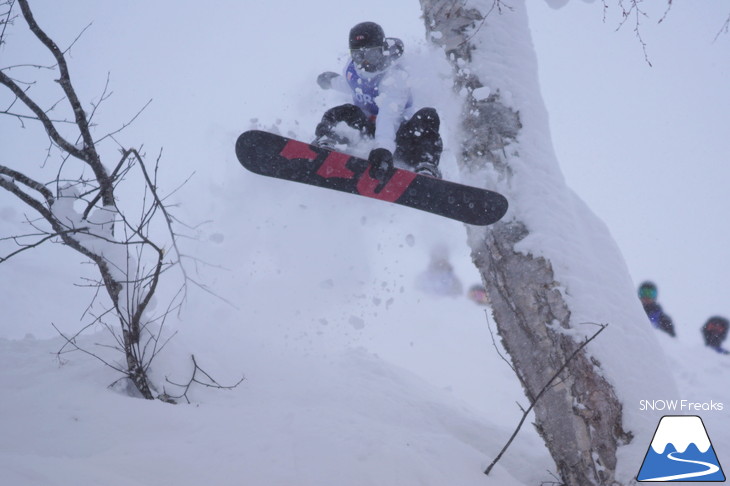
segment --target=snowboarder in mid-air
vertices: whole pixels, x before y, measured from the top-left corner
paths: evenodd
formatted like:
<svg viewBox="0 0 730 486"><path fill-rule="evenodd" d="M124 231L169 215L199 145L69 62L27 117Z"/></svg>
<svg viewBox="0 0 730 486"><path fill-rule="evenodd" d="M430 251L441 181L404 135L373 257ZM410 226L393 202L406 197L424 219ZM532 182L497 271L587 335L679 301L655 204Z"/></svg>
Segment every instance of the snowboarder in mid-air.
<svg viewBox="0 0 730 486"><path fill-rule="evenodd" d="M316 128L316 137L311 144L260 130L247 130L236 139L235 149L238 160L247 169L258 174L385 201L435 214L473 225L488 225L499 221L507 212L509 204L504 196L494 191L442 179L438 165L443 146L439 131L440 121L436 109L428 107L416 110L406 71L398 61L403 51L403 43L398 39L386 38L382 28L373 22L363 22L351 29L349 39L351 57L342 75L331 72L321 73L317 80L321 88L342 90L351 95L353 101L327 110ZM347 152L346 147L363 151L372 148L367 159Z"/></svg>
<svg viewBox="0 0 730 486"><path fill-rule="evenodd" d="M334 89L351 95L354 102L334 107L326 111L316 128L314 144L332 148L338 145L350 145L358 141L338 130L338 125L343 123L355 131L355 135L367 139L373 139L376 148L371 151L368 159L372 166L384 172L393 166L394 159L405 164L416 172L440 178L441 174L438 168L442 147L442 140L439 133L440 120L435 108L425 107L416 111L407 73L398 61L403 52L403 42L399 39L386 37L381 26L373 22L362 22L352 28L349 35L350 58L342 75L332 72L324 72L316 79L322 89Z"/></svg>
<svg viewBox="0 0 730 486"><path fill-rule="evenodd" d="M674 337L675 333L674 325L672 319L664 312L662 308L657 302L658 288L653 282L647 281L641 284L638 291L639 297L646 313L653 326L665 332Z"/></svg>

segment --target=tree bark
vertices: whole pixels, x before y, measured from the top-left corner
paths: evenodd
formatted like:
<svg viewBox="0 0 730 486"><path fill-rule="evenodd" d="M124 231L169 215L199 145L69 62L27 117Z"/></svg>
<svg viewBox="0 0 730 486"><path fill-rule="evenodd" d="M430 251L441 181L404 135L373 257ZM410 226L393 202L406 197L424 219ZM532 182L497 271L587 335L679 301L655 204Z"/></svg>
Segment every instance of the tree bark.
<svg viewBox="0 0 730 486"><path fill-rule="evenodd" d="M516 246L531 232L525 223L515 219L502 221L487 228L467 227L474 262L481 274L490 299L498 331L527 397L534 405L535 425L551 454L563 483L569 486L614 485L618 447L632 438L622 427L622 406L609 382L604 378L600 363L584 349L569 359L581 345L572 336L571 311L556 280L549 260L519 251ZM475 97L473 92L484 85L472 68L481 61L478 44L474 40L480 29L489 27L488 21L496 16L516 14L498 0L491 2L454 2L442 0L421 0L428 38L444 50L455 72L455 90L466 95L462 115L459 165L467 172L486 167L492 167L507 187L512 176L510 161L519 157L519 135L523 125L519 113L502 102L498 88L509 89L509 86L489 86L492 92L486 100ZM534 403L535 398L560 368L569 361L559 380ZM526 27L524 32L510 32L511 37L530 35ZM511 205L520 204L519 200L511 200ZM493 62L490 69L500 69Z"/></svg>

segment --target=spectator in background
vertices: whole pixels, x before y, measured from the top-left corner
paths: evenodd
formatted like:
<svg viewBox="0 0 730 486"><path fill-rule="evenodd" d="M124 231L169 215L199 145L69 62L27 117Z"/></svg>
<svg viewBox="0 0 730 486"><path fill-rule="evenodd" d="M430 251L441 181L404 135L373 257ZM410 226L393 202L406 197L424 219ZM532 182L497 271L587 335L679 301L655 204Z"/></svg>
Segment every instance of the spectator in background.
<svg viewBox="0 0 730 486"><path fill-rule="evenodd" d="M644 309L649 319L653 326L665 332L674 337L676 335L672 319L665 313L662 308L657 302L658 289L654 282L646 281L639 286L638 294Z"/></svg>
<svg viewBox="0 0 730 486"><path fill-rule="evenodd" d="M484 286L480 284L473 284L469 289L467 294L468 298L474 302L479 305L485 306L489 305L489 300L488 295Z"/></svg>
<svg viewBox="0 0 730 486"><path fill-rule="evenodd" d="M454 269L449 260L449 252L447 247L443 245L437 245L431 251L429 264L426 270L417 276L416 283L416 289L432 295L447 296L453 297L463 295L463 289L461 281L455 274Z"/></svg>
<svg viewBox="0 0 730 486"><path fill-rule="evenodd" d="M701 330L704 338L705 345L717 352L723 354L730 354L730 352L721 347L722 342L726 339L730 325L728 319L718 316L713 316L706 321Z"/></svg>

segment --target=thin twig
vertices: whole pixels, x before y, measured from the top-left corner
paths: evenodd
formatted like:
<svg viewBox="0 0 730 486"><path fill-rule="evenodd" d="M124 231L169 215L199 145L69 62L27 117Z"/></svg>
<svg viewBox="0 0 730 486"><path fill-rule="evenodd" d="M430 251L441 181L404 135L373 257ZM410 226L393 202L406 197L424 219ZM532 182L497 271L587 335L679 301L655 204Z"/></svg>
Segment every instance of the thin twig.
<svg viewBox="0 0 730 486"><path fill-rule="evenodd" d="M11 16L15 0L11 0L6 3L8 10L4 20L0 21L0 25L2 25L2 29L0 32L0 46L4 42L3 40L5 37L5 32L8 24L12 23L13 19Z"/></svg>
<svg viewBox="0 0 730 486"><path fill-rule="evenodd" d="M85 354L95 358L107 366L115 370L116 371L129 376L129 372L124 370L117 366L113 365L99 356L79 346L76 342L76 337L83 331L80 331L75 335L71 338L68 337L62 333L53 322L52 325L63 339L64 339L66 343L74 348L74 350L79 351ZM61 350L56 354L60 356Z"/></svg>
<svg viewBox="0 0 730 486"><path fill-rule="evenodd" d="M183 398L190 404L188 393L193 384L198 384L210 388L229 390L236 388L245 380L245 376L243 376L233 385L226 386L221 385L199 366L193 354L191 356L194 367L193 371L189 380L186 384L180 384L173 382L166 378L166 381L170 384L184 389L180 395L171 395L165 391L161 399L173 400L172 401ZM198 373L200 373L209 381L205 382L197 378Z"/></svg>
<svg viewBox="0 0 730 486"><path fill-rule="evenodd" d="M713 39L713 42L716 42L720 35L724 34L728 34L730 30L730 15L728 15L720 29Z"/></svg>
<svg viewBox="0 0 730 486"><path fill-rule="evenodd" d="M491 325L489 315L489 311L486 309L484 310L488 328L491 337L493 346L496 351L498 355L510 368L516 374L518 374L517 371L510 361L503 355L501 351L497 345Z"/></svg>
<svg viewBox="0 0 730 486"><path fill-rule="evenodd" d="M0 264L19 254L23 252L37 247L49 240L56 237L61 236L61 233L69 234L73 233L84 232L88 228L75 228L64 231L60 233L54 233L48 234L44 237L37 241L33 243L20 245L22 247L4 256L0 256Z"/></svg>

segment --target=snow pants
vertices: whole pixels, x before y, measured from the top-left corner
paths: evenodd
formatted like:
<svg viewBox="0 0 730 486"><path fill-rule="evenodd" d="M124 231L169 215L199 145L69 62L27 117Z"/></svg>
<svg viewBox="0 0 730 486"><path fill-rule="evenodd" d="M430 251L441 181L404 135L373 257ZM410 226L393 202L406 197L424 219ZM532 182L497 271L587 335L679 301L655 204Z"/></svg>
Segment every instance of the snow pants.
<svg viewBox="0 0 730 486"><path fill-rule="evenodd" d="M439 133L440 119L435 109L429 107L418 110L412 117L401 124L396 133L394 158L414 167L425 162L437 166L443 149L443 144ZM317 137L330 136L336 139L339 138L333 132L336 125L341 122L359 131L363 137L373 138L375 134L375 122L369 118L360 108L353 104L344 104L327 110L316 128L315 133Z"/></svg>

